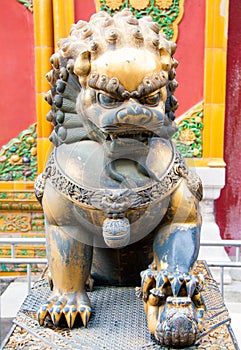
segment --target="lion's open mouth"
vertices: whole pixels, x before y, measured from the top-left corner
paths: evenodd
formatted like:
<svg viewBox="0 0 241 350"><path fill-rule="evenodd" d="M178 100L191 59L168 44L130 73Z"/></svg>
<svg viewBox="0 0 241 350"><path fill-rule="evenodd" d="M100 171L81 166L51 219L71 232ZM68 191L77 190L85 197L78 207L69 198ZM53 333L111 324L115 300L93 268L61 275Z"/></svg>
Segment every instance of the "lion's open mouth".
<svg viewBox="0 0 241 350"><path fill-rule="evenodd" d="M113 141L119 139L124 139L135 140L143 143L147 142L149 138L155 137L159 137L158 135L158 131L156 130L160 130L160 125L158 129L157 127L153 128L153 130L149 130L145 127L136 125L125 124L117 125L118 124L109 125L102 127L97 127L94 123L89 120L89 125L94 133L95 136L97 136L103 140L101 141Z"/></svg>
<svg viewBox="0 0 241 350"><path fill-rule="evenodd" d="M115 135L119 137L122 137L123 135L127 135L127 137L131 137L133 135L138 135L145 134L151 137L154 133L158 133L158 129L159 131L162 126L163 128L163 122L158 122L156 123L152 123L144 125L142 124L138 125L136 124L116 123L109 125L105 125L101 127L101 130L106 134L110 134Z"/></svg>
<svg viewBox="0 0 241 350"><path fill-rule="evenodd" d="M106 141L114 141L118 139L123 139L135 140L144 143L148 141L148 139L152 138L152 137L156 136L153 132L145 130L139 131L138 133L135 129L135 131L129 130L128 132L112 133L105 133L106 139Z"/></svg>

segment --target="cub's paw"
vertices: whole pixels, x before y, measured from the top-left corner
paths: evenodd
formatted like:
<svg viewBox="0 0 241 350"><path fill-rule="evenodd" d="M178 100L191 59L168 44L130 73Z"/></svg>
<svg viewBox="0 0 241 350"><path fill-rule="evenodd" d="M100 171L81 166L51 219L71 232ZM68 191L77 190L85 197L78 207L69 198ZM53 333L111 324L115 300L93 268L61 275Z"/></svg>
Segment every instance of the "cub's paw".
<svg viewBox="0 0 241 350"><path fill-rule="evenodd" d="M162 311L158 318L156 329L154 335L156 339L160 342L162 346L174 347L178 347L191 346L195 344L200 337L200 330L202 326L203 309L196 309L191 300L190 297L168 297L165 306Z"/></svg>
<svg viewBox="0 0 241 350"><path fill-rule="evenodd" d="M53 296L44 304L40 308L38 311L38 321L40 325L43 325L46 318L50 318L55 326L58 326L65 322L69 328L73 328L74 323L81 320L83 325L86 327L89 320L91 314L91 310L89 298L85 292L79 293L72 293L60 295L59 293L55 292Z"/></svg>

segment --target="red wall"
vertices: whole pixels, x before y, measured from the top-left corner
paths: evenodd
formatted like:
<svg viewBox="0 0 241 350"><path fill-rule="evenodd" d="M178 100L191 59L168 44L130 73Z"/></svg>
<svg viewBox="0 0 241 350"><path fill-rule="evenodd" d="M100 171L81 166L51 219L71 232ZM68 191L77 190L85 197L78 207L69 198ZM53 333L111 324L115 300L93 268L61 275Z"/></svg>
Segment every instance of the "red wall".
<svg viewBox="0 0 241 350"><path fill-rule="evenodd" d="M0 58L1 75L0 82L0 110L1 116L0 147L5 144L11 139L18 136L21 131L28 128L32 123L36 121L35 102L34 59L34 41L33 18L33 14L29 11L21 4L16 1L1 0L0 19L0 45L1 49Z"/></svg>
<svg viewBox="0 0 241 350"><path fill-rule="evenodd" d="M226 170L226 184L224 189L222 190L220 198L216 201L216 216L218 224L221 230L222 237L226 239L240 239L241 235L241 149L241 65L241 32L240 28L241 8L241 4L240 0L230 0L229 19L228 46L227 77L226 94L225 138L225 144L224 157L227 165Z"/></svg>
<svg viewBox="0 0 241 350"><path fill-rule="evenodd" d="M95 5L94 0L84 1L79 0L75 0L75 22L76 22L81 19L86 21L90 21L89 20L92 14L96 12L96 8Z"/></svg>

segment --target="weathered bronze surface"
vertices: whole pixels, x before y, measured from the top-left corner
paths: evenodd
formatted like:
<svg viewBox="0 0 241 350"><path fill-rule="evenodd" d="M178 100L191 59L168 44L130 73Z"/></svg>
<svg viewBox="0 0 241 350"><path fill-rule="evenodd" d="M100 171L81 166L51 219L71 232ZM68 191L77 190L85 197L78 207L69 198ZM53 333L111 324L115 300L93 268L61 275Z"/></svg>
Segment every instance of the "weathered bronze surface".
<svg viewBox="0 0 241 350"><path fill-rule="evenodd" d="M54 327L49 318L46 321L44 328L39 326L37 318L36 312L43 301L50 296L51 292L46 278L36 282L30 293L25 300L19 311L17 316L14 321L14 328L4 344L3 349L15 349L22 348L31 350L40 349L72 349L101 350L107 349L116 350L141 350L139 349L151 350L164 349L154 338L148 331L144 312L141 300L135 297L135 289L130 287L98 287L92 292L88 293L93 307L93 316L90 320L87 328L75 328L71 329ZM187 349L205 350L208 349L217 350L224 349L235 350L239 349L236 339L233 335L228 312L224 304L217 285L206 268L204 263L200 261L194 265L195 274L201 272L205 277L205 281L202 288L202 295L205 306L203 331L197 345L193 346Z"/></svg>
<svg viewBox="0 0 241 350"><path fill-rule="evenodd" d="M138 20L126 9L112 17L103 12L93 15L89 23L81 21L73 26L69 38L60 40L59 49L51 58L53 69L46 75L52 87L45 97L53 108L46 118L54 124L51 140L55 146L44 171L37 179L35 187L37 196L43 205L47 233L47 253L53 286L52 296L40 308L37 315L41 326L49 315L56 327L63 321L71 328L80 321L86 327L91 314L90 300L86 292L86 284L100 284L124 286L139 285L141 276L141 287L137 294L143 299L149 330L163 346L189 346L197 342L202 331L204 307L200 293L203 280L202 274L193 272L192 267L198 255L201 220L197 203L202 197L202 187L199 178L187 169L184 160L170 139L176 130L174 113L178 105L173 93L176 89L175 70L177 62L174 58L175 44L165 39L159 32L158 26L148 17Z"/></svg>

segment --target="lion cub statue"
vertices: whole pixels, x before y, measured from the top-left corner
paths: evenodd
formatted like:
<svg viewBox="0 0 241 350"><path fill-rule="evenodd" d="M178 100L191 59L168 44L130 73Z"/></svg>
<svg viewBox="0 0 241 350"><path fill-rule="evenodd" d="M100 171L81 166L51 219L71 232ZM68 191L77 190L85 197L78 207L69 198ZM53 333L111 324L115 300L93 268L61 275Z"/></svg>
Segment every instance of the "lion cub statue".
<svg viewBox="0 0 241 350"><path fill-rule="evenodd" d="M203 277L191 271L197 257L199 248L201 219L198 206L202 196L202 186L198 177L188 170L182 157L171 140L172 135L176 132L175 114L178 104L173 94L177 86L175 78L176 61L173 57L176 48L174 43L166 40L150 17L137 19L126 9L112 17L103 11L92 16L89 22L81 21L74 25L68 38L60 40L58 51L51 57L52 69L46 76L52 88L45 96L52 108L46 118L55 126L50 138L54 146L44 172L38 176L35 185L36 196L41 201L45 216L47 244L47 256L53 284L52 296L38 311L39 324L43 325L45 318L49 316L57 327L64 320L71 329L80 319L85 327L91 315L91 304L85 289L89 280L100 285L136 286L141 283L138 293L143 300L149 329L162 346L183 347L193 345L200 338L204 308L200 293Z"/></svg>

